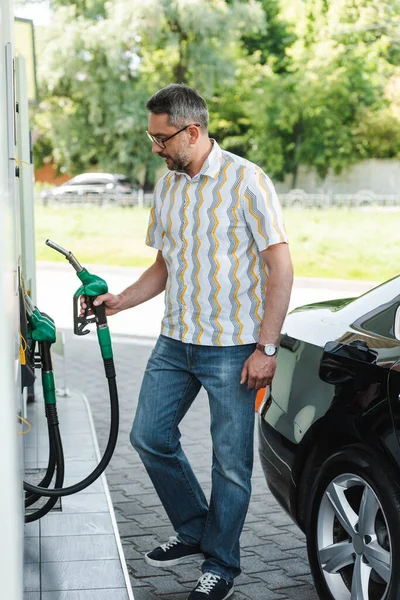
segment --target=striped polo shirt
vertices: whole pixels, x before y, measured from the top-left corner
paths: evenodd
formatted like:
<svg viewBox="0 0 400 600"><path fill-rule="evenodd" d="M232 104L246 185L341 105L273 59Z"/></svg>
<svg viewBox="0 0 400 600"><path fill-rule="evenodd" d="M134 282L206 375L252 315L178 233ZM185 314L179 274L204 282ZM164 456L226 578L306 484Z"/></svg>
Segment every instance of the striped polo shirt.
<svg viewBox="0 0 400 600"><path fill-rule="evenodd" d="M184 172L168 171L156 184L145 244L162 251L168 272L165 295L165 312L160 333L183 342L201 345L226 346L246 344L258 341L263 312L268 270L260 255L268 246L287 241L280 205L273 184L261 169L249 161L223 150L213 140L213 147L200 172L192 178Z"/></svg>

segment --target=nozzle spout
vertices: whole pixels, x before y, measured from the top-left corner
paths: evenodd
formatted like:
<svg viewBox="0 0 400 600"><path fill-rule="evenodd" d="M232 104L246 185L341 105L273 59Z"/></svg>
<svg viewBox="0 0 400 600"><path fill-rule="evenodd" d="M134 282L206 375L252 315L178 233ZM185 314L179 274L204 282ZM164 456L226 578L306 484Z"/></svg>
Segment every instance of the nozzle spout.
<svg viewBox="0 0 400 600"><path fill-rule="evenodd" d="M46 245L47 245L58 252L64 255L76 272L79 273L85 269L82 266L71 252L66 250L54 242L49 239L46 240Z"/></svg>

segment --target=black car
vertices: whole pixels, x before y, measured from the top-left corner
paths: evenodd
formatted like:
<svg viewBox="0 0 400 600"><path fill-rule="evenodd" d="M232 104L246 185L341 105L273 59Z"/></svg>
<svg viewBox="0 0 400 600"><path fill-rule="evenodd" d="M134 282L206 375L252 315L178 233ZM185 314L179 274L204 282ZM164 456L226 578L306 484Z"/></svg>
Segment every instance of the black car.
<svg viewBox="0 0 400 600"><path fill-rule="evenodd" d="M325 600L398 600L400 595L400 284L400 275L355 299L338 300L309 305L296 309L286 318L280 339L276 371L270 395L265 397L259 409L259 454L269 488L282 506L306 534L309 561L318 595Z"/></svg>
<svg viewBox="0 0 400 600"><path fill-rule="evenodd" d="M76 176L59 186L47 190L42 193L42 198L62 201L67 200L79 200L91 198L99 198L100 196L112 201L116 201L121 198L123 199L126 194L133 194L137 191L127 177L119 174L101 173L85 173Z"/></svg>

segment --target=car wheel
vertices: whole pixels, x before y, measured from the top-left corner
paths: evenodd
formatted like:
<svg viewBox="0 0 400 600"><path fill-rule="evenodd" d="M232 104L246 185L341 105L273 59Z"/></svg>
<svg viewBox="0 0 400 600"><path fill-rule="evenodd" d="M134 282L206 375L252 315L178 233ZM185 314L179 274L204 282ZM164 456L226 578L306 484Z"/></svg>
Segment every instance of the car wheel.
<svg viewBox="0 0 400 600"><path fill-rule="evenodd" d="M343 449L324 462L319 472L311 492L306 529L309 562L318 594L322 600L397 600L400 587L400 570L394 567L400 562L400 494L396 474L384 463L365 448L348 447Z"/></svg>

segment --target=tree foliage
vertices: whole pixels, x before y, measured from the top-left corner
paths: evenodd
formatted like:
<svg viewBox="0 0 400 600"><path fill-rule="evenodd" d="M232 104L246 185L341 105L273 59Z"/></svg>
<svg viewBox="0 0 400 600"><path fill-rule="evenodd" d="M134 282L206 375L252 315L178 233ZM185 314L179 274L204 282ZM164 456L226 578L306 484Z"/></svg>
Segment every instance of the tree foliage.
<svg viewBox="0 0 400 600"><path fill-rule="evenodd" d="M78 171L93 165L114 170L123 171L147 182L153 178L155 163L145 136L147 117L145 102L155 90L173 81L184 82L201 89L207 98L212 98L223 87L234 87L237 63L242 53L239 41L246 22L246 29L257 32L263 12L256 2L231 6L219 0L149 0L145 3L139 0L133 0L128 4L123 0L116 0L105 5L105 16L99 15L97 19L87 18L78 5L62 6L57 10L52 27L41 32L39 49L40 63L39 71L42 101L36 122L44 137L53 143L53 160L65 169Z"/></svg>
<svg viewBox="0 0 400 600"><path fill-rule="evenodd" d="M399 91L400 71L400 0L293 0L129 0L52 0L54 15L51 26L37 31L41 103L35 114L35 127L37 131L36 158L39 162L49 155L58 168L72 172L95 168L122 172L149 186L153 182L157 165L145 136L147 120L146 101L157 89L172 82L184 82L197 88L207 100L210 110L210 132L226 148L256 161L277 179L291 173L295 185L298 166L303 165L314 167L322 178L330 168L337 172L364 157L399 157L400 125Z"/></svg>
<svg viewBox="0 0 400 600"><path fill-rule="evenodd" d="M296 40L287 51L291 58L291 63L286 73L264 80L261 111L263 118L262 128L255 128L250 156L262 164L276 177L282 178L289 173L293 174L292 185L296 185L297 168L302 164L315 168L323 178L331 168L337 173L362 158L399 156L398 133L400 122L392 108L393 102L388 95L388 83L399 71L398 65L394 63L398 41L391 24L386 22L386 13L392 9L388 2L375 2L372 11L370 3L363 0L309 0L302 2L302 8L296 15ZM378 149L383 131L393 129L392 135L385 139L385 144ZM366 137L367 132L373 137Z"/></svg>

